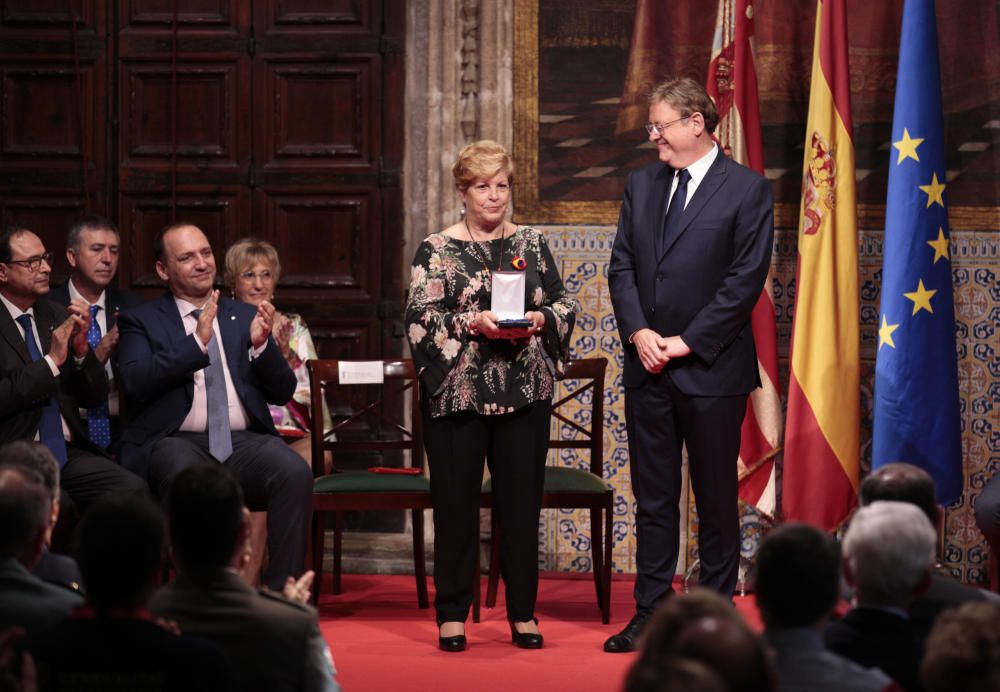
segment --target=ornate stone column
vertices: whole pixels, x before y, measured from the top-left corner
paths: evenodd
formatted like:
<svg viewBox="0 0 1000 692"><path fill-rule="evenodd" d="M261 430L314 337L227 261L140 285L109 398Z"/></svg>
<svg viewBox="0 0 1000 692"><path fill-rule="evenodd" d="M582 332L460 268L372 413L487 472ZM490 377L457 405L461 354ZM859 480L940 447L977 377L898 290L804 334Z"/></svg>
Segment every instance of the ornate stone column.
<svg viewBox="0 0 1000 692"><path fill-rule="evenodd" d="M422 238L455 222L459 217L460 202L454 188L450 170L456 154L466 143L483 138L494 139L510 147L512 139L512 90L513 16L512 3L501 0L413 0L408 4L406 97L407 123L404 181L406 258L411 255ZM408 275L408 264L401 269Z"/></svg>

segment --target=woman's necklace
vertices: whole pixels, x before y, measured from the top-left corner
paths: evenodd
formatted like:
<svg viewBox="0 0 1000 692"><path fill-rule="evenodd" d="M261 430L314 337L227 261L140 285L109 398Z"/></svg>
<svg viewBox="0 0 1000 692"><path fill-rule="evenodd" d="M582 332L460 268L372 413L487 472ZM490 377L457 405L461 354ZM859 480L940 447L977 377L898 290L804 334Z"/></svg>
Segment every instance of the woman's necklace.
<svg viewBox="0 0 1000 692"><path fill-rule="evenodd" d="M488 261L484 259L480 253L479 242L490 242L489 240L485 241L477 241L474 236L465 218L463 218L463 224L475 248L476 260L483 262L483 270L485 274L489 274L491 270ZM505 222L501 221L502 227L499 248L499 257L495 263L496 271L500 271L502 264L504 251L505 233ZM492 248L489 253L493 255Z"/></svg>

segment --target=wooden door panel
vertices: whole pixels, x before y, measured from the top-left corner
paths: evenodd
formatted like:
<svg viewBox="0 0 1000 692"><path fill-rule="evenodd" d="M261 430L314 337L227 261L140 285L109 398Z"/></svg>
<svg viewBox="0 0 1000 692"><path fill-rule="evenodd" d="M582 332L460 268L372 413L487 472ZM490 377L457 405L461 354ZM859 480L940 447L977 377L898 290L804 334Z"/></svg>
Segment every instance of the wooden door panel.
<svg viewBox="0 0 1000 692"><path fill-rule="evenodd" d="M239 116L249 102L246 86L249 76L249 62L238 58L232 61L212 63L183 63L176 70L176 122L172 105L174 96L174 72L169 64L144 62L127 62L123 64L122 84L128 92L124 95L122 133L123 137L122 166L130 168L169 166L175 142L179 170L241 169L246 174L249 128L238 126Z"/></svg>
<svg viewBox="0 0 1000 692"><path fill-rule="evenodd" d="M77 96L77 74L73 65L10 67L2 69L3 136L0 151L6 162L13 164L18 160L34 162L37 157L46 157L50 163L57 158L66 159L65 163L78 167L81 150L75 107ZM85 95L84 112L94 115L94 64L81 65L82 91ZM91 147L87 152L90 159L97 153L93 149L94 138L87 138Z"/></svg>
<svg viewBox="0 0 1000 692"><path fill-rule="evenodd" d="M380 31L377 24L379 14L379 3L360 0L265 0L259 4L258 20L260 24L261 34L300 33L312 31L317 33L344 32L376 34Z"/></svg>
<svg viewBox="0 0 1000 692"><path fill-rule="evenodd" d="M0 6L0 26L21 29L50 29L54 27L68 27L71 10L80 31L85 27L94 28L103 9L103 3L96 0L77 0L70 2L63 0L5 0Z"/></svg>
<svg viewBox="0 0 1000 692"><path fill-rule="evenodd" d="M258 190L263 213L263 223L268 230L266 236L279 249L283 266L281 284L283 291L291 289L310 294L322 288L324 298L333 301L378 301L380 294L380 244L378 235L369 231L377 221L377 190L289 192Z"/></svg>
<svg viewBox="0 0 1000 692"><path fill-rule="evenodd" d="M54 256L51 279L52 286L60 283L68 277L69 266L65 256L67 230L84 212L82 199L77 195L50 195L31 197L16 195L0 195L0 227L10 224L17 224L32 231L41 238L47 250L52 251Z"/></svg>
<svg viewBox="0 0 1000 692"><path fill-rule="evenodd" d="M242 14L239 9L242 0L125 0L122 4L122 26L124 31L147 28L161 28L165 25L172 26L174 17L174 7L177 7L177 24L185 30L192 28L216 30L220 27L231 27Z"/></svg>
<svg viewBox="0 0 1000 692"><path fill-rule="evenodd" d="M257 120L262 129L256 156L262 172L344 166L376 168L378 161L377 139L373 135L379 128L379 119L370 107L379 71L379 57L374 55L333 62L300 61L287 58L265 58L263 64L263 94L258 102L265 110Z"/></svg>

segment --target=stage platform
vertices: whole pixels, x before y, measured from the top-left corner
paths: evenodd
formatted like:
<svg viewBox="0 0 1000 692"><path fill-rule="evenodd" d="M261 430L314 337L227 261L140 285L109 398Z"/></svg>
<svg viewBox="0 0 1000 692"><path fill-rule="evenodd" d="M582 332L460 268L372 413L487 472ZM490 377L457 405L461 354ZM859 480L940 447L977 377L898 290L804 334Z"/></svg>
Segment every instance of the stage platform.
<svg viewBox="0 0 1000 692"><path fill-rule="evenodd" d="M590 574L542 574L536 611L546 643L542 651L521 650L511 644L501 588L496 608L483 608L481 623L467 622L468 649L460 654L439 651L433 609L418 609L413 577L401 575L344 575L344 594L330 595L328 577L319 600L321 628L334 656L341 685L345 692L427 692L526 690L559 690L617 692L635 654L615 655L602 652L603 640L623 627L633 613L632 580L627 575L612 582L612 622L602 625ZM752 597L737 597L737 607L754 629L760 626Z"/></svg>

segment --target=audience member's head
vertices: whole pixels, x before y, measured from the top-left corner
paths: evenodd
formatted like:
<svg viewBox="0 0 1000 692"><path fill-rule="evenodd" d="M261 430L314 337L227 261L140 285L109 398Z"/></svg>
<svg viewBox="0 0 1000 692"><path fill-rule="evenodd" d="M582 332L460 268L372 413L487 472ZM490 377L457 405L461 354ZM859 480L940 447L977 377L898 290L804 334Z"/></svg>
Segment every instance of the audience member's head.
<svg viewBox="0 0 1000 692"><path fill-rule="evenodd" d="M33 232L19 225L11 225L0 231L0 294L23 311L27 311L39 297L48 293L50 288L49 283L53 258L51 252L47 252L41 239Z"/></svg>
<svg viewBox="0 0 1000 692"><path fill-rule="evenodd" d="M766 627L805 627L818 625L831 613L840 598L841 557L839 546L831 536L807 524L785 524L771 531L763 540L757 558L756 601Z"/></svg>
<svg viewBox="0 0 1000 692"><path fill-rule="evenodd" d="M47 533L51 499L42 478L38 473L25 468L0 468L0 560L15 558L29 569L33 568L42 552Z"/></svg>
<svg viewBox="0 0 1000 692"><path fill-rule="evenodd" d="M88 601L99 611L114 609L134 609L144 607L157 585L166 558L166 537L162 512L159 506L147 497L123 494L106 496L97 501L84 516L79 527L79 550L78 563L87 592Z"/></svg>
<svg viewBox="0 0 1000 692"><path fill-rule="evenodd" d="M925 654L921 667L921 674L927 692L993 692L1000 689L1000 606L987 600L965 603L957 609L944 612L938 618L926 642Z"/></svg>
<svg viewBox="0 0 1000 692"><path fill-rule="evenodd" d="M98 216L88 216L81 219L70 228L67 237L67 260L72 268L72 276L74 285L85 294L91 290L98 294L110 284L118 268L120 245L120 238L117 228L108 219Z"/></svg>
<svg viewBox="0 0 1000 692"><path fill-rule="evenodd" d="M924 470L914 465L899 462L887 464L875 470L865 478L860 487L860 501L863 506L881 500L907 502L920 508L928 518L933 526L937 526L939 513L934 482L931 476Z"/></svg>
<svg viewBox="0 0 1000 692"><path fill-rule="evenodd" d="M172 548L175 559L182 570L215 569L229 566L241 550L246 539L247 523L242 492L238 481L224 466L214 463L193 465L178 474L171 483L167 503Z"/></svg>
<svg viewBox="0 0 1000 692"><path fill-rule="evenodd" d="M929 583L930 571L934 563L937 535L927 516L914 504L892 501L877 501L858 510L852 519L843 542L844 565L845 575L855 588L859 605L907 608Z"/></svg>
<svg viewBox="0 0 1000 692"><path fill-rule="evenodd" d="M156 259L155 268L159 278L166 282L170 291L175 297L196 305L202 305L212 294L216 270L215 260L211 245L207 237L198 227L186 222L178 222L169 225L159 232L154 239L153 248Z"/></svg>
<svg viewBox="0 0 1000 692"><path fill-rule="evenodd" d="M748 627L731 603L716 593L705 589L697 589L688 593L671 598L657 611L648 625L640 646L640 656L633 667L638 678L652 679L665 662L677 659L700 662L714 672L731 692L748 692L773 689L776 680L773 669L762 642Z"/></svg>
<svg viewBox="0 0 1000 692"><path fill-rule="evenodd" d="M50 539L52 530L55 525L59 515L60 505L60 473L58 463L51 451L43 443L24 440L17 440L0 445L0 467L29 469L41 477L45 488L48 492L50 497L50 509L49 524L46 536L46 542Z"/></svg>

